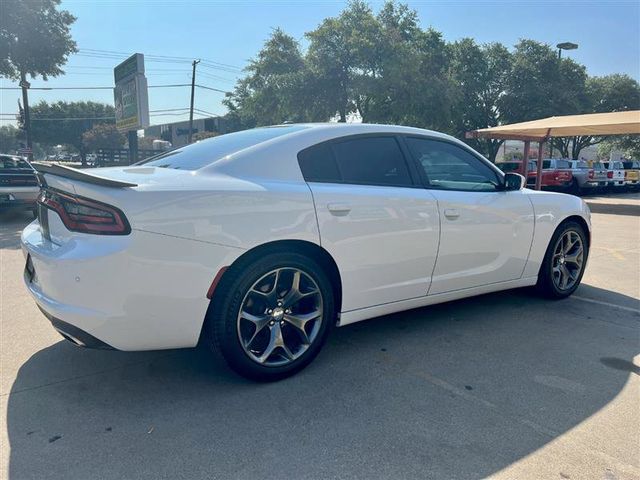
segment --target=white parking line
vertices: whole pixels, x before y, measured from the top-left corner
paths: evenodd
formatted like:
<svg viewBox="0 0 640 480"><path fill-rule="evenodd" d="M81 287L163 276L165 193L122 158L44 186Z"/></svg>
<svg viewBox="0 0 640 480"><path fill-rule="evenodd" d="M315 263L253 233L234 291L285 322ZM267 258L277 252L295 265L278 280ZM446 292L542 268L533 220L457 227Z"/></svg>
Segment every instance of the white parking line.
<svg viewBox="0 0 640 480"><path fill-rule="evenodd" d="M572 295L570 298L601 305L615 308L634 313L640 314L640 309L633 308L620 305L612 303L596 300L575 295Z"/></svg>

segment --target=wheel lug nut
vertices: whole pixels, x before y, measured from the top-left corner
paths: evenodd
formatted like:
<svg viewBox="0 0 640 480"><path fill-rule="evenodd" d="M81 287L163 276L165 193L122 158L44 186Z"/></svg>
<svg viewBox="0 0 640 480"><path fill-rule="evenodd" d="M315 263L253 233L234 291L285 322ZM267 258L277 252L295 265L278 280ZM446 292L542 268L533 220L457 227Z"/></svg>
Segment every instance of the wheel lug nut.
<svg viewBox="0 0 640 480"><path fill-rule="evenodd" d="M269 322L269 325L272 326L276 323L274 322L273 320Z"/></svg>
<svg viewBox="0 0 640 480"><path fill-rule="evenodd" d="M284 320L283 322L282 320L280 323L281 326L284 326L285 324Z"/></svg>

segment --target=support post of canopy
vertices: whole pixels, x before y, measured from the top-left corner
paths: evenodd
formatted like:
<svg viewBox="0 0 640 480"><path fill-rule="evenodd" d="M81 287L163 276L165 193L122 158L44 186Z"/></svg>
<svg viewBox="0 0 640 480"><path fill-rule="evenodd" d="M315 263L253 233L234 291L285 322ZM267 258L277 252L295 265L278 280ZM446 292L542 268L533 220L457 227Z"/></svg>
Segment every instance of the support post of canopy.
<svg viewBox="0 0 640 480"><path fill-rule="evenodd" d="M543 153L544 145L545 141L543 140L538 143L538 149L537 168L535 188L537 190L541 190L542 179L543 161Z"/></svg>
<svg viewBox="0 0 640 480"><path fill-rule="evenodd" d="M528 159L530 151L530 140L525 140L524 143L524 148L522 164L521 169L521 173L527 180L528 168Z"/></svg>

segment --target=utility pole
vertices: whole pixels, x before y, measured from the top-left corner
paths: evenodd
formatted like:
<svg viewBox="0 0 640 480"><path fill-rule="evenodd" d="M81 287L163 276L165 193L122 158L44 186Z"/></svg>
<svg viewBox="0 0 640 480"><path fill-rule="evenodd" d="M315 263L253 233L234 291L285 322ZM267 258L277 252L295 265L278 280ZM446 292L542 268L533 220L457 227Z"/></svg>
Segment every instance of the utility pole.
<svg viewBox="0 0 640 480"><path fill-rule="evenodd" d="M194 101L195 84L196 66L199 62L200 64L200 60L194 60L192 63L193 70L192 71L191 95L190 105L189 128L188 137L188 141L189 145L192 141L193 125Z"/></svg>
<svg viewBox="0 0 640 480"><path fill-rule="evenodd" d="M31 130L30 117L30 112L28 100L28 88L30 87L30 83L26 79L26 74L23 72L21 72L21 80L19 84L22 90L23 105L24 115L24 126L26 141L26 145L29 151L28 156L28 160L31 161L33 160L32 142Z"/></svg>

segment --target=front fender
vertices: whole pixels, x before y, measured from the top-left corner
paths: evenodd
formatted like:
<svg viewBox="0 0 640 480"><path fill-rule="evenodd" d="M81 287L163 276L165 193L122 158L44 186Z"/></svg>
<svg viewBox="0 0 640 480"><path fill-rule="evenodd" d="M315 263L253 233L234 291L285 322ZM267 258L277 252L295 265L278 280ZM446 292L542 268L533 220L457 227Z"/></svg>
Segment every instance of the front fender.
<svg viewBox="0 0 640 480"><path fill-rule="evenodd" d="M580 217L587 226L589 238L591 237L591 213L586 203L581 198L571 195L551 192L527 190L534 212L534 236L528 261L524 273L525 277L537 276L551 238L559 225L569 217Z"/></svg>

